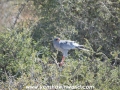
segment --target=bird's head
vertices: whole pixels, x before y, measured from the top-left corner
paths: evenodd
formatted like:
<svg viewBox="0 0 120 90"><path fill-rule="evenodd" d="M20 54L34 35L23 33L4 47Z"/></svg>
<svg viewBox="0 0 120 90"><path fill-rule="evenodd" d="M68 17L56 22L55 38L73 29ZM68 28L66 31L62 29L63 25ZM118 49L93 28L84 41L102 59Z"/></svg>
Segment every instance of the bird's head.
<svg viewBox="0 0 120 90"><path fill-rule="evenodd" d="M60 39L60 37L59 39L58 37L54 39L54 41L58 41L59 43Z"/></svg>

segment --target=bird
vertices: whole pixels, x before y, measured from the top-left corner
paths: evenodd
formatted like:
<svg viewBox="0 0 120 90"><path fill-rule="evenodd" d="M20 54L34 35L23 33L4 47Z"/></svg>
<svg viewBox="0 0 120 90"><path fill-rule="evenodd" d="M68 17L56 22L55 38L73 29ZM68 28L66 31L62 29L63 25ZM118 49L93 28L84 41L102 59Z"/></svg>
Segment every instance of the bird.
<svg viewBox="0 0 120 90"><path fill-rule="evenodd" d="M60 61L59 66L63 66L65 58L68 56L68 51L72 49L77 49L75 48L87 51L89 51L89 50L84 48L84 45L80 45L74 41L68 40L62 40L58 37L56 37L55 39L54 37L53 44L54 48L59 51L62 52L63 56L62 57L61 63Z"/></svg>

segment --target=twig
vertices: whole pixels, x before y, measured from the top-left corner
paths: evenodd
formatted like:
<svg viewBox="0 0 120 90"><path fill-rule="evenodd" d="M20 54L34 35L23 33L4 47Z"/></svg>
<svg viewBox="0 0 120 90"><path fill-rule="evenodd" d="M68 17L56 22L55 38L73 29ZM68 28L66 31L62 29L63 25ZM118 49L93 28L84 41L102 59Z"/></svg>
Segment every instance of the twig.
<svg viewBox="0 0 120 90"><path fill-rule="evenodd" d="M22 4L21 3L21 8L20 6L19 11L17 15L16 16L15 20L13 24L12 29L14 28L17 22L17 20L18 20L21 13L26 5L26 3ZM27 3L29 0L26 0Z"/></svg>
<svg viewBox="0 0 120 90"><path fill-rule="evenodd" d="M51 56L53 59L58 69L60 69L59 64L55 58L51 55Z"/></svg>
<svg viewBox="0 0 120 90"><path fill-rule="evenodd" d="M60 79L62 68L59 67L59 64L55 58L51 55L51 56L53 59L56 65L57 69L59 73L58 76L59 74L57 81L58 86L60 82Z"/></svg>

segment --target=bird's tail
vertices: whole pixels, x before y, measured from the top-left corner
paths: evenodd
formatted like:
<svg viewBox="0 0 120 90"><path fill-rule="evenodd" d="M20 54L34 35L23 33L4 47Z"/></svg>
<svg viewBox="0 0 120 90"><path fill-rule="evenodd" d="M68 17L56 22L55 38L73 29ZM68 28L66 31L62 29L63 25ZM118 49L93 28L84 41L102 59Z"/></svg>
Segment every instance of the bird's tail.
<svg viewBox="0 0 120 90"><path fill-rule="evenodd" d="M86 51L88 51L90 50L86 49L84 45L81 45L77 47L78 49Z"/></svg>

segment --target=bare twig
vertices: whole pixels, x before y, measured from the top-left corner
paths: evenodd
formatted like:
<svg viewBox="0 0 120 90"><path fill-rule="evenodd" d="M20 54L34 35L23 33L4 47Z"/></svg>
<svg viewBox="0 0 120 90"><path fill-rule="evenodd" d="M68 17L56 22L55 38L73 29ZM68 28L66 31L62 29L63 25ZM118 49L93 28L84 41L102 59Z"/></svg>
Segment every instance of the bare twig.
<svg viewBox="0 0 120 90"><path fill-rule="evenodd" d="M13 24L12 29L14 28L17 22L17 20L18 20L21 13L25 7L26 5L26 3L22 4L21 3L21 8L20 6L19 11L17 15L16 16L15 20ZM29 0L26 0L27 3Z"/></svg>
<svg viewBox="0 0 120 90"><path fill-rule="evenodd" d="M55 58L51 55L51 56L53 59L58 69L60 68L59 65L59 64Z"/></svg>
<svg viewBox="0 0 120 90"><path fill-rule="evenodd" d="M59 64L55 58L51 55L51 56L53 59L56 65L58 72L59 72L57 80L57 84L59 85L60 81L60 79L62 68L59 67Z"/></svg>

